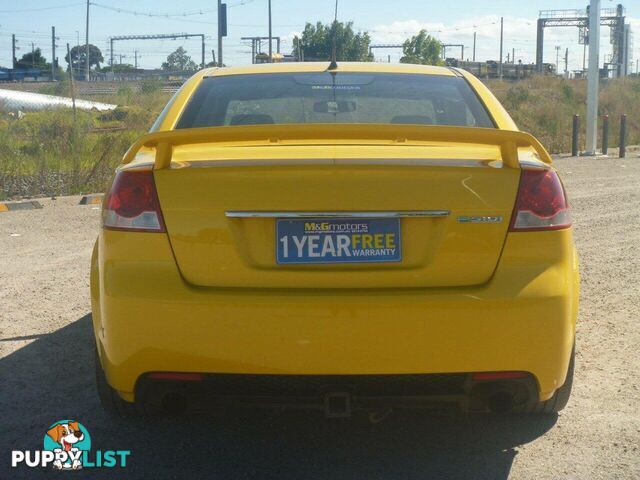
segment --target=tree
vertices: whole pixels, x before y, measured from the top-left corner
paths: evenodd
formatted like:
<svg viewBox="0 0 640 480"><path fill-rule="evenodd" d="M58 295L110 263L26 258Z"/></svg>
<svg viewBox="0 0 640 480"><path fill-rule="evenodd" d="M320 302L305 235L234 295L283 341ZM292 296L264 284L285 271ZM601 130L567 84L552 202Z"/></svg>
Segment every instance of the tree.
<svg viewBox="0 0 640 480"><path fill-rule="evenodd" d="M163 70L176 71L193 71L197 70L197 65L186 52L183 47L178 47L175 51L168 55L166 62L163 62L161 67Z"/></svg>
<svg viewBox="0 0 640 480"><path fill-rule="evenodd" d="M74 46L70 51L73 69L77 71L83 71L86 67L86 45L82 45L78 46ZM89 60L90 68L93 66L100 70L100 63L105 61L99 48L89 43ZM65 61L69 63L69 56L68 53L65 57Z"/></svg>
<svg viewBox="0 0 640 480"><path fill-rule="evenodd" d="M405 41L403 45L403 56L400 60L401 63L408 63L434 65L440 65L443 63L440 58L442 47L441 42L431 36L423 29L415 36Z"/></svg>
<svg viewBox="0 0 640 480"><path fill-rule="evenodd" d="M46 59L42 55L40 48L36 48L33 52L29 52L23 55L21 59L16 62L16 69L29 69L33 68L43 70L51 70L51 64L46 62Z"/></svg>
<svg viewBox="0 0 640 480"><path fill-rule="evenodd" d="M314 61L330 60L335 38L336 56L337 61L373 61L373 55L369 53L369 47L371 40L367 32L353 32L353 22L344 23L335 21L330 25L324 25L319 21L315 26L307 22L301 37L295 37L293 54L302 59Z"/></svg>

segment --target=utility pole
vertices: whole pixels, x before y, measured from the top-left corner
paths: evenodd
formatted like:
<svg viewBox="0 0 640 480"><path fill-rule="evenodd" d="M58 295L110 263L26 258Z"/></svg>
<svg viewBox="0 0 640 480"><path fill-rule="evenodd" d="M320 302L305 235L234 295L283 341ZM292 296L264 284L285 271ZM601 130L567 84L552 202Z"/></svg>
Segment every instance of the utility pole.
<svg viewBox="0 0 640 480"><path fill-rule="evenodd" d="M205 68L206 60L205 56L206 56L205 42L205 38L204 33L201 38L202 39L201 50L202 63L201 68Z"/></svg>
<svg viewBox="0 0 640 480"><path fill-rule="evenodd" d="M16 67L16 49L17 51L16 42L15 34L12 34L12 68L15 69Z"/></svg>
<svg viewBox="0 0 640 480"><path fill-rule="evenodd" d="M269 57L269 63L273 62L272 51L272 17L271 0L268 0L268 29L269 43L268 47Z"/></svg>
<svg viewBox="0 0 640 480"><path fill-rule="evenodd" d="M568 63L569 51L568 46L565 51L565 67L564 71L566 79L567 78L569 78Z"/></svg>
<svg viewBox="0 0 640 480"><path fill-rule="evenodd" d="M56 59L56 41L55 30L55 26L52 26L52 58L51 63L52 81L55 81Z"/></svg>
<svg viewBox="0 0 640 480"><path fill-rule="evenodd" d="M512 48L512 51L511 62L515 64L515 48Z"/></svg>
<svg viewBox="0 0 640 480"><path fill-rule="evenodd" d="M500 24L500 48L499 69L499 77L501 81L503 78L503 17L501 17Z"/></svg>
<svg viewBox="0 0 640 480"><path fill-rule="evenodd" d="M556 52L556 72L559 72L559 53L561 48L560 46L556 46L555 48Z"/></svg>
<svg viewBox="0 0 640 480"><path fill-rule="evenodd" d="M73 74L72 59L70 54L70 50L69 43L67 43L67 55L69 68L70 78L70 90L72 101L73 112L74 124L74 129L76 124L76 112L75 93L74 78ZM75 130L74 133L75 135Z"/></svg>
<svg viewBox="0 0 640 480"><path fill-rule="evenodd" d="M137 50L134 50L134 66L137 70L138 66L138 59Z"/></svg>
<svg viewBox="0 0 640 480"><path fill-rule="evenodd" d="M473 39L473 52L472 61L475 62L476 60L476 38L477 34L474 30Z"/></svg>
<svg viewBox="0 0 640 480"><path fill-rule="evenodd" d="M85 80L88 81L90 80L90 59L89 36L89 14L90 2L91 1L87 0L86 11L86 48L85 55L86 53L85 70Z"/></svg>
<svg viewBox="0 0 640 480"><path fill-rule="evenodd" d="M223 65L222 39L222 20L223 20L221 15L222 11L222 5L221 0L218 0L217 5L218 3L218 32L217 30L218 38L218 64L221 68Z"/></svg>
<svg viewBox="0 0 640 480"><path fill-rule="evenodd" d="M35 67L35 51L34 42L31 42L32 52L32 69L36 68Z"/></svg>
<svg viewBox="0 0 640 480"><path fill-rule="evenodd" d="M599 85L599 58L600 36L600 0L590 0L589 23L589 61L587 79L587 107L586 130L586 155L595 155L597 146L598 95Z"/></svg>

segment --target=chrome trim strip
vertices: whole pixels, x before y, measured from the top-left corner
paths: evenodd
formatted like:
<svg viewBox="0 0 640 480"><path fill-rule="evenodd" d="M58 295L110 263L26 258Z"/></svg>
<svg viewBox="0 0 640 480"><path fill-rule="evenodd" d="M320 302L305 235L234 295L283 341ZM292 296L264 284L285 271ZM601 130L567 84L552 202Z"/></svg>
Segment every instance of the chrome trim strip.
<svg viewBox="0 0 640 480"><path fill-rule="evenodd" d="M528 169L547 170L551 169L549 165L544 163L540 160L531 160L528 159L524 160L520 160L520 163L521 167L525 167Z"/></svg>
<svg viewBox="0 0 640 480"><path fill-rule="evenodd" d="M494 167L498 168L502 166L502 161L487 159L482 160L450 159L431 159L409 158L391 159L387 158L357 159L333 159L320 158L316 159L295 159L239 160L209 160L189 161L173 160L171 166L173 168L246 167L257 166L257 167L274 166L309 165L354 165L365 166L369 165L410 166L431 166L454 167Z"/></svg>
<svg viewBox="0 0 640 480"><path fill-rule="evenodd" d="M426 217L435 218L446 217L450 215L450 211L446 210L417 210L415 211L362 211L324 212L302 211L225 211L225 216L229 218L396 218L419 217Z"/></svg>

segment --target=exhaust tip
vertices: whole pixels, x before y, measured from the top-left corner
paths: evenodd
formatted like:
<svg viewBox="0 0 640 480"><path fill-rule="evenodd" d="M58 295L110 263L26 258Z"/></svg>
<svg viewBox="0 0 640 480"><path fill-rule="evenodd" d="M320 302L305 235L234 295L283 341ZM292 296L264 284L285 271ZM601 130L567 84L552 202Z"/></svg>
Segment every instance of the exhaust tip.
<svg viewBox="0 0 640 480"><path fill-rule="evenodd" d="M488 399L487 405L490 411L497 414L504 414L510 412L513 408L513 397L510 393L503 391L491 395Z"/></svg>
<svg viewBox="0 0 640 480"><path fill-rule="evenodd" d="M162 397L161 404L163 411L171 415L179 415L185 412L187 408L187 399L182 395L178 393L174 392L169 392Z"/></svg>

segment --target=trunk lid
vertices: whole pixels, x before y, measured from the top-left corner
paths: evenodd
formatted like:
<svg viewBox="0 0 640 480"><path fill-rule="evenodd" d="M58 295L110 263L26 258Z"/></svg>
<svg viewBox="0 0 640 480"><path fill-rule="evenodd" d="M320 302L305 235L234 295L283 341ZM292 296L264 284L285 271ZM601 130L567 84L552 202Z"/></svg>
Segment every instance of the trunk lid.
<svg viewBox="0 0 640 480"><path fill-rule="evenodd" d="M164 219L177 264L185 280L193 285L209 287L275 288L396 288L470 286L487 282L496 268L506 236L519 182L520 169L503 166L500 147L476 144L454 145L450 143L396 144L368 142L364 144L339 144L315 141L302 144L290 143L281 145L247 144L222 145L204 144L176 146L172 151L171 168L156 169L154 175ZM408 212L433 210L449 212L447 216L399 218L401 261L352 263L279 264L276 260L278 212L318 212L355 212L366 220L368 212ZM228 212L276 212L270 217L229 217Z"/></svg>

